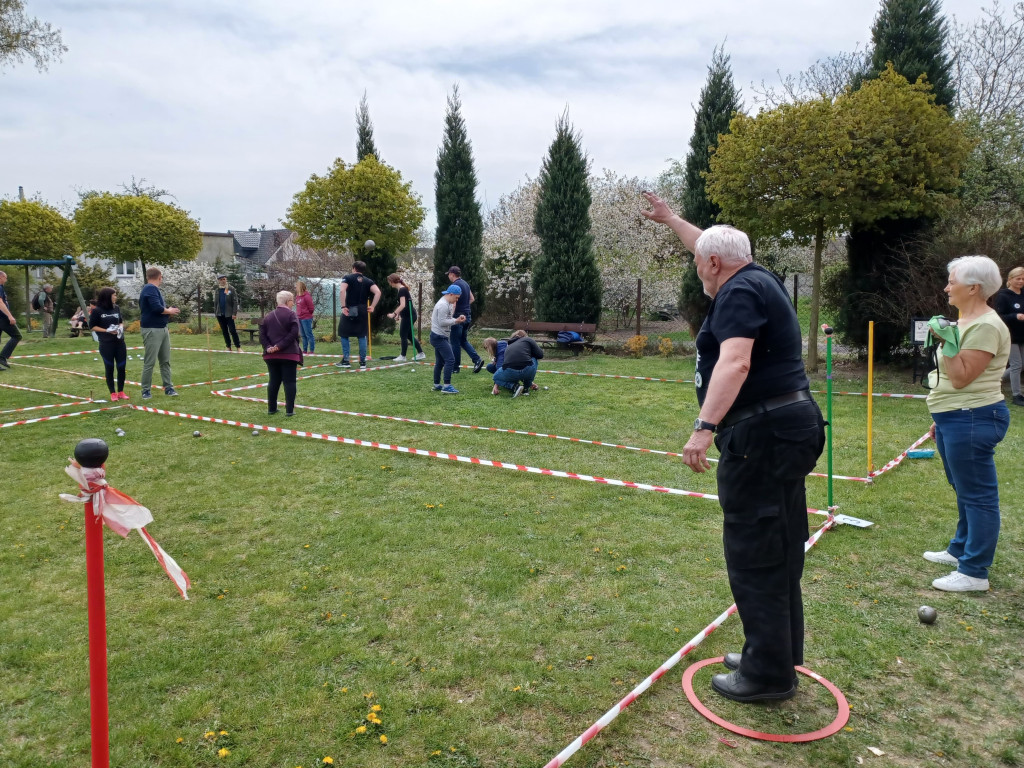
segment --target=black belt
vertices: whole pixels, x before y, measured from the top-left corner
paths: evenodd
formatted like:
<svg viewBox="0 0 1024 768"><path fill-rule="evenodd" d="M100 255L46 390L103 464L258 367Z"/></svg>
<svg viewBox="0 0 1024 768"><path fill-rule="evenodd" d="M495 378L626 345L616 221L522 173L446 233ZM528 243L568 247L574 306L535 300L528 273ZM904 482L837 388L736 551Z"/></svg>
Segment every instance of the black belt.
<svg viewBox="0 0 1024 768"><path fill-rule="evenodd" d="M731 411L721 420L719 427L724 428L754 416L766 413L782 407L805 401L813 401L812 396L808 390L801 390L774 397L765 399L756 403Z"/></svg>

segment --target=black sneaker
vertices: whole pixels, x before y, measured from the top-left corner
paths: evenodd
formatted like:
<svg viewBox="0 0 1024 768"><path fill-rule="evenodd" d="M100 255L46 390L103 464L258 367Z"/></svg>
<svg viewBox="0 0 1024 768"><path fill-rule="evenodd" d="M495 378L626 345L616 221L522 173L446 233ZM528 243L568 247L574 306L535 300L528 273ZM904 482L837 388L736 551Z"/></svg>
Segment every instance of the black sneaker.
<svg viewBox="0 0 1024 768"><path fill-rule="evenodd" d="M343 359L339 362L334 364L335 367L344 368L350 368L351 365L348 359Z"/></svg>
<svg viewBox="0 0 1024 768"><path fill-rule="evenodd" d="M367 368L367 364L365 360L360 360L359 364L359 368L364 370Z"/></svg>
<svg viewBox="0 0 1024 768"><path fill-rule="evenodd" d="M479 373L485 363L482 357L475 362L473 369L473 374Z"/></svg>
<svg viewBox="0 0 1024 768"><path fill-rule="evenodd" d="M1013 404L1017 406L1024 406L1024 396L1020 395L1014 395L1012 399Z"/></svg>
<svg viewBox="0 0 1024 768"><path fill-rule="evenodd" d="M0 369L6 370L10 370L10 365L8 363L6 359L4 359L0 358Z"/></svg>
<svg viewBox="0 0 1024 768"><path fill-rule="evenodd" d="M164 391L166 396L173 397L177 397L178 393L176 391L173 387L165 387Z"/></svg>

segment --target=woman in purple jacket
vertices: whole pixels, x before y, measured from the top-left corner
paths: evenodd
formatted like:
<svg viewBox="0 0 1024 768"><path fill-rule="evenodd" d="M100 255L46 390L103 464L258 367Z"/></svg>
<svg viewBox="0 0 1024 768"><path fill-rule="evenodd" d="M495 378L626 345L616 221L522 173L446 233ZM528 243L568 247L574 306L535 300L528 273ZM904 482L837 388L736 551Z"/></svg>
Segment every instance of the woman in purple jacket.
<svg viewBox="0 0 1024 768"><path fill-rule="evenodd" d="M277 414L279 388L284 385L287 418L293 416L296 391L296 377L297 367L302 363L302 355L299 345L300 328L298 320L292 309L294 298L292 292L282 291L276 295L277 308L268 314L260 321L259 336L269 374L268 397L268 415Z"/></svg>

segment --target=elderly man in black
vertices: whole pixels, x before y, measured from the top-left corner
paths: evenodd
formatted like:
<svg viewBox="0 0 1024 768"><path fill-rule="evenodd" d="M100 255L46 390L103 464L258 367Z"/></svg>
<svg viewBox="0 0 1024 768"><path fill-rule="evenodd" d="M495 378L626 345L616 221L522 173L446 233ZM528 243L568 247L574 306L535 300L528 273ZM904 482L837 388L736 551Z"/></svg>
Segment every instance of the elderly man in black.
<svg viewBox="0 0 1024 768"><path fill-rule="evenodd" d="M741 702L791 698L796 692L795 666L803 663L804 622L800 583L804 561L804 546L809 534L805 494L805 477L813 468L824 446L824 420L812 397L803 365L801 334L797 316L779 279L753 262L747 235L728 226L713 226L704 232L675 214L665 202L651 193L644 193L653 210L643 212L647 218L670 227L694 255L696 270L712 303L696 340L697 354L696 388L700 410L692 433L683 450L684 462L698 473L711 468L706 455L713 438L720 454L717 472L718 491L724 515L724 548L729 581L746 637L742 652L727 654L724 664L734 672L713 676L712 687L722 696Z"/></svg>

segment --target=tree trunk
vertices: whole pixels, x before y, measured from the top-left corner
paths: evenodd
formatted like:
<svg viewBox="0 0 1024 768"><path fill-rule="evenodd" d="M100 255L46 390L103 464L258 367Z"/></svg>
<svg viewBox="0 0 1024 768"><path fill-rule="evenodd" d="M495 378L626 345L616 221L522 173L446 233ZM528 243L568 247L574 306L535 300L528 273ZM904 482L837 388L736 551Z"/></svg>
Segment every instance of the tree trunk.
<svg viewBox="0 0 1024 768"><path fill-rule="evenodd" d="M814 247L813 276L809 331L808 338L808 349L807 368L813 372L817 371L819 363L817 342L819 325L822 254L824 246L824 221L819 219L815 236Z"/></svg>

